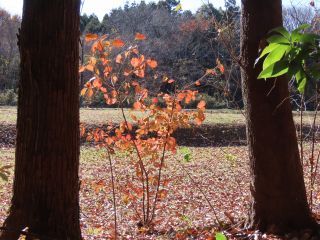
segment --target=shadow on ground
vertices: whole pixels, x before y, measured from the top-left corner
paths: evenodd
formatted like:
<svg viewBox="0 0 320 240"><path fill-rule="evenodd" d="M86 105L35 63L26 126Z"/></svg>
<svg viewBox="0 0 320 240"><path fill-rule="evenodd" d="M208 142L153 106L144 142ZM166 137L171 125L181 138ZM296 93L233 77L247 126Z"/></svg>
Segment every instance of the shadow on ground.
<svg viewBox="0 0 320 240"><path fill-rule="evenodd" d="M218 125L209 125L193 126L189 128L178 129L174 135L176 137L178 145L182 146L197 147L220 146L242 146L247 144L246 139L246 132L245 125L241 124L233 125L230 124L226 125L216 124ZM15 147L16 130L16 126L12 124L0 124L0 147ZM309 140L312 136L312 132L309 125L303 126L304 139ZM97 128L101 128L106 129L106 126L104 126L91 124L86 126L87 131L91 131ZM81 137L81 144L87 144L85 137ZM316 138L319 139L320 137L320 132L316 132Z"/></svg>

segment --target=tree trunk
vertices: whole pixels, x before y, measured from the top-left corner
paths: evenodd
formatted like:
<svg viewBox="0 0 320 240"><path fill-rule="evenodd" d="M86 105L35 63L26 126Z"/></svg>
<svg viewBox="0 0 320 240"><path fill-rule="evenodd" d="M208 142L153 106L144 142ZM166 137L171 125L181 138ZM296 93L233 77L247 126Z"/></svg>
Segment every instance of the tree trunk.
<svg viewBox="0 0 320 240"><path fill-rule="evenodd" d="M78 74L79 58L79 12L80 0L56 0L52 1L32 0L24 0L23 17L19 41L21 60L21 77L19 88L16 152L15 169L12 205L4 226L7 230L2 233L0 239L10 240L19 238L18 232L27 227L29 233L36 234L41 239L81 239L79 219L79 179L78 175L79 157L79 80Z"/></svg>
<svg viewBox="0 0 320 240"><path fill-rule="evenodd" d="M300 160L295 128L293 120L288 88L288 80L284 78L271 79L266 81L257 79L258 74L261 70L261 65L254 68L254 64L259 54L259 48L265 41L266 36L269 30L282 25L282 13L281 0L266 0L262 1L252 0L242 0L241 52L241 60L243 65L242 76L243 95L247 114L247 132L252 183L251 188L253 200L249 221L249 226L260 230L276 233L283 233L292 229L297 229L313 227L314 223L308 206L302 168Z"/></svg>

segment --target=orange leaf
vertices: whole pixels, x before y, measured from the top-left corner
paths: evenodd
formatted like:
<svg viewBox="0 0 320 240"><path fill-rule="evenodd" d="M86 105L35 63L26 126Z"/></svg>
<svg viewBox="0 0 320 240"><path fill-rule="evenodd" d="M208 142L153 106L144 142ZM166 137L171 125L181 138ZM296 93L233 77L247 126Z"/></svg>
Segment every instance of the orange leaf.
<svg viewBox="0 0 320 240"><path fill-rule="evenodd" d="M93 82L93 86L97 88L100 88L102 86L102 82L101 79L97 78L99 79L95 79Z"/></svg>
<svg viewBox="0 0 320 240"><path fill-rule="evenodd" d="M118 80L118 77L115 75L113 76L112 76L111 80L114 85Z"/></svg>
<svg viewBox="0 0 320 240"><path fill-rule="evenodd" d="M223 65L221 64L220 64L217 66L221 73L224 73L225 71L225 69Z"/></svg>
<svg viewBox="0 0 320 240"><path fill-rule="evenodd" d="M141 64L140 59L136 58L132 58L131 61L131 65L135 68L139 66Z"/></svg>
<svg viewBox="0 0 320 240"><path fill-rule="evenodd" d="M120 39L115 39L112 43L113 46L117 48L120 48L124 46L126 44Z"/></svg>
<svg viewBox="0 0 320 240"><path fill-rule="evenodd" d="M133 108L136 110L142 109L141 108L142 104L140 102L136 102L133 104Z"/></svg>
<svg viewBox="0 0 320 240"><path fill-rule="evenodd" d="M85 83L85 85L87 88L91 88L92 86L90 82L86 82L88 83Z"/></svg>
<svg viewBox="0 0 320 240"><path fill-rule="evenodd" d="M146 36L145 35L140 33L136 33L135 38L135 40L146 40Z"/></svg>
<svg viewBox="0 0 320 240"><path fill-rule="evenodd" d="M173 137L169 137L167 140L167 146L166 146L168 150L173 151L175 151L176 145L176 139Z"/></svg>
<svg viewBox="0 0 320 240"><path fill-rule="evenodd" d="M158 65L157 61L149 59L147 60L147 64L148 64L150 68L156 68Z"/></svg>
<svg viewBox="0 0 320 240"><path fill-rule="evenodd" d="M221 73L224 73L225 70L223 65L221 63L219 59L216 59L217 68L219 69Z"/></svg>
<svg viewBox="0 0 320 240"><path fill-rule="evenodd" d="M106 93L107 91L108 90L104 87L101 87L100 90L102 93Z"/></svg>
<svg viewBox="0 0 320 240"><path fill-rule="evenodd" d="M111 92L111 96L114 98L118 97L117 96L117 91L113 90Z"/></svg>
<svg viewBox="0 0 320 240"><path fill-rule="evenodd" d="M127 69L125 70L124 71L123 75L125 76L129 76L131 73L131 71Z"/></svg>
<svg viewBox="0 0 320 240"><path fill-rule="evenodd" d="M90 87L87 92L87 96L90 98L93 94L93 91Z"/></svg>
<svg viewBox="0 0 320 240"><path fill-rule="evenodd" d="M117 101L117 99L115 98L109 98L108 97L107 102L108 105L112 105L116 103Z"/></svg>
<svg viewBox="0 0 320 240"><path fill-rule="evenodd" d="M116 58L116 63L120 63L119 64L122 62L122 55L120 54L118 54Z"/></svg>
<svg viewBox="0 0 320 240"><path fill-rule="evenodd" d="M145 71L143 69L139 69L135 71L134 70L135 75L136 75L141 78L144 78L145 74Z"/></svg>
<svg viewBox="0 0 320 240"><path fill-rule="evenodd" d="M86 42L92 41L97 39L98 37L98 35L96 34L86 34L85 39Z"/></svg>
<svg viewBox="0 0 320 240"><path fill-rule="evenodd" d="M79 73L84 72L86 68L85 66L80 66L79 71Z"/></svg>
<svg viewBox="0 0 320 240"><path fill-rule="evenodd" d="M216 75L216 73L214 69L207 69L206 72L206 74L209 74Z"/></svg>
<svg viewBox="0 0 320 240"><path fill-rule="evenodd" d="M107 76L109 75L112 70L112 67L110 66L106 66L104 70L104 75Z"/></svg>
<svg viewBox="0 0 320 240"><path fill-rule="evenodd" d="M178 100L181 101L185 98L186 94L184 93L179 93L177 96Z"/></svg>
<svg viewBox="0 0 320 240"><path fill-rule="evenodd" d="M205 115L204 115L203 111L199 110L197 117L195 119L197 125L201 125L202 123L205 119Z"/></svg>
<svg viewBox="0 0 320 240"><path fill-rule="evenodd" d="M97 50L99 51L103 51L104 49L104 48L100 40L96 42L92 45L91 51L94 52Z"/></svg>
<svg viewBox="0 0 320 240"><path fill-rule="evenodd" d="M206 104L206 102L202 100L198 103L197 108L200 109L204 109L204 108Z"/></svg>
<svg viewBox="0 0 320 240"><path fill-rule="evenodd" d="M83 96L86 94L88 88L83 88L81 91L80 95Z"/></svg>

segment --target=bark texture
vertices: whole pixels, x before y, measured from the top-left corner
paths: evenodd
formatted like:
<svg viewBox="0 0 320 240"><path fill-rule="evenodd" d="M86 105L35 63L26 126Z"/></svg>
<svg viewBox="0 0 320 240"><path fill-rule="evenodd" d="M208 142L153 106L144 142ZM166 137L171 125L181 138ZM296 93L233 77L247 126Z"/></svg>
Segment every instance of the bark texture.
<svg viewBox="0 0 320 240"><path fill-rule="evenodd" d="M24 0L22 24L19 39L21 62L21 76L19 89L16 150L14 184L12 204L9 215L4 224L7 231L3 231L0 239L10 240L19 238L18 232L27 227L30 233L38 235L37 239L81 239L79 219L79 180L78 176L79 156L79 81L78 73L79 57L79 12L80 0L56 0L52 1L34 0ZM34 239L31 235L27 239Z"/></svg>
<svg viewBox="0 0 320 240"><path fill-rule="evenodd" d="M266 0L262 1L252 0L242 0L241 52L241 60L243 65L242 76L243 93L247 115L247 133L252 181L251 188L253 199L249 222L249 226L264 231L268 231L276 233L282 233L292 229L309 228L314 226L314 222L311 216L307 201L302 168L300 161L296 134L289 97L288 82L286 78L278 78L265 81L256 79L261 70L261 66L253 67L258 56L259 46L263 47L268 32L275 27L282 26L282 13L281 0Z"/></svg>

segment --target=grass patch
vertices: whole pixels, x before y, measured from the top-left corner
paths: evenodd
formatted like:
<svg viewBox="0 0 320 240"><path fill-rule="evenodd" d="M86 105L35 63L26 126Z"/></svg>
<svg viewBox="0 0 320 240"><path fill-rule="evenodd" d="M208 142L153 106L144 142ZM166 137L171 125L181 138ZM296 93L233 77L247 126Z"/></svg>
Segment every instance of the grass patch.
<svg viewBox="0 0 320 240"><path fill-rule="evenodd" d="M123 121L120 109L112 109L108 108L104 109L80 108L80 121L87 124L104 124L110 121L115 123ZM241 125L245 124L245 118L242 112L238 110L222 109L217 110L206 110L206 119L203 124L212 125L216 124L227 125L231 124L234 125ZM16 107L7 107L9 106L1 107L0 105L0 124L15 124L17 112ZM303 124L307 125L311 125L313 121L314 113L315 112L309 111L304 113ZM293 113L295 122L298 124L300 123L300 116L298 112L294 111ZM130 118L130 114L132 111L126 108L125 113L129 120ZM320 124L320 115L317 119L317 124ZM139 116L141 113L134 112Z"/></svg>

